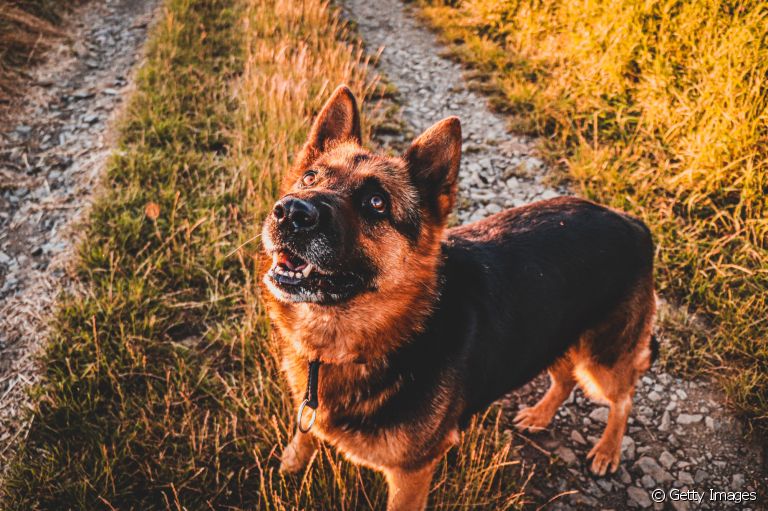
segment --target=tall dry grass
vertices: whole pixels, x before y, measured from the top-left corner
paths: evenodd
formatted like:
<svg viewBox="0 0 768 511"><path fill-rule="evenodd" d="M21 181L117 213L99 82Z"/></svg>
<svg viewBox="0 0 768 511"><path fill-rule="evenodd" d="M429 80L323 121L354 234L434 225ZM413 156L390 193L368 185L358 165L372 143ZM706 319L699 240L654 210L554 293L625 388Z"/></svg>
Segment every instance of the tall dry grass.
<svg viewBox="0 0 768 511"><path fill-rule="evenodd" d="M475 67L479 85L492 93L496 104L514 114L518 128L546 136L544 144L552 160L562 162L581 192L592 198L639 214L652 226L658 245L658 279L661 291L707 319L708 329L669 323L679 341L668 349L671 362L708 371L722 380L734 407L764 425L768 424L768 108L768 1L723 2L715 0L589 0L577 2L558 0L465 0L446 2L424 0L422 13L452 42L457 56Z"/></svg>

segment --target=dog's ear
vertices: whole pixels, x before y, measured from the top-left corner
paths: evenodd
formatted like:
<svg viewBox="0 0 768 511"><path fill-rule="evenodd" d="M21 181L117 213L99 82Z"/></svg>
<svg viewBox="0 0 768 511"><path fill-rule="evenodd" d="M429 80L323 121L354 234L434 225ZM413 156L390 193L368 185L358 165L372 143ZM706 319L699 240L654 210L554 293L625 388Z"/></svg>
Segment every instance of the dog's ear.
<svg viewBox="0 0 768 511"><path fill-rule="evenodd" d="M416 139L404 155L413 181L417 187L422 198L439 221L444 221L453 209L456 199L462 140L460 120L454 116L442 120L432 126Z"/></svg>
<svg viewBox="0 0 768 511"><path fill-rule="evenodd" d="M298 158L299 168L308 166L333 144L345 141L351 141L357 144L362 143L360 120L360 116L356 100L350 89L345 85L340 85L323 107L314 122L310 131L309 136Z"/></svg>

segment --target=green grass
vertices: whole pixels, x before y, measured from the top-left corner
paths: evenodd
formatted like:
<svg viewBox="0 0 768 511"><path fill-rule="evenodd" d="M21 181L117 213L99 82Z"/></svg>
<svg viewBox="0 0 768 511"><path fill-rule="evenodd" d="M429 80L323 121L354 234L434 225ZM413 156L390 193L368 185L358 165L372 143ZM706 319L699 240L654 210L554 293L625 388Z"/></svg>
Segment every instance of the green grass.
<svg viewBox="0 0 768 511"><path fill-rule="evenodd" d="M53 338L45 354L43 382L37 390L30 431L1 488L3 510L127 509L380 509L386 500L382 477L344 462L336 452L323 451L304 476L283 478L277 471L282 447L292 432L293 409L278 368L274 345L259 297L259 244L246 244L260 229L261 218L274 202L278 179L305 138L309 120L337 84L346 81L361 98L375 94L379 87L354 39L324 2L317 0L166 0L164 11L153 30L146 59L121 127L119 149L112 159L80 248L77 269L84 291L63 298L56 317ZM437 509L511 509L521 505L520 485L529 471L510 459L511 438L500 426L500 414L494 409L466 433L460 448L448 456L436 475L432 500Z"/></svg>
<svg viewBox="0 0 768 511"><path fill-rule="evenodd" d="M705 321L664 321L664 326L676 341L667 351L668 362L714 375L722 381L730 403L756 426L768 427L768 115L768 3L764 1L725 3L712 0L638 0L570 2L562 0L463 0L448 2L422 0L419 12L451 44L454 55L471 66L476 86L491 94L493 105L512 114L514 128L543 136L542 147L552 162L559 162L582 195L636 213L651 225L657 241L658 282L661 293L696 314Z"/></svg>

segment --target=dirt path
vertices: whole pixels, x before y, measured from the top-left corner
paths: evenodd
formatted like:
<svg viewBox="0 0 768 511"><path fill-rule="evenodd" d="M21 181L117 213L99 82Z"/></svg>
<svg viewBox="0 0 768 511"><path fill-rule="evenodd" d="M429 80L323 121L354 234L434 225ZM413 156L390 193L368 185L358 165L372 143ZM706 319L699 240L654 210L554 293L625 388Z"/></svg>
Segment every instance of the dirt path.
<svg viewBox="0 0 768 511"><path fill-rule="evenodd" d="M625 509L630 508L683 509L767 509L768 501L765 485L766 475L760 449L746 441L740 423L728 415L715 385L706 381L686 381L655 368L644 377L637 390L627 436L623 443L623 461L620 471L611 477L595 478L588 473L585 455L602 432L609 410L587 401L578 389L559 412L549 430L535 435L518 435L516 455L536 465L536 474L526 490L534 509L560 494L546 509ZM465 223L509 207L565 193L542 185L547 170L534 151L532 141L507 133L505 119L489 110L483 97L467 89L460 65L439 56L443 51L432 33L420 25L398 0L345 0L343 9L356 24L371 54L383 47L379 69L400 92L403 120L416 134L447 115L459 115L464 133L464 149L461 172L459 220ZM545 391L549 381L544 374L530 384L502 400L510 421L520 407L533 404ZM755 491L758 501L738 502L712 501L710 491ZM700 504L671 500L671 488L706 492ZM651 502L652 489L665 489L666 503ZM384 137L379 141L397 147L403 141Z"/></svg>
<svg viewBox="0 0 768 511"><path fill-rule="evenodd" d="M18 420L19 410L27 404L25 389L37 379L36 357L44 343L51 308L60 290L71 283L67 277L67 266L76 238L79 221L87 207L107 158L114 147L110 128L128 90L134 66L138 59L157 0L93 0L70 15L65 25L68 42L51 51L47 62L38 68L17 108L0 127L0 467L9 455L16 440L25 434L26 425Z"/></svg>

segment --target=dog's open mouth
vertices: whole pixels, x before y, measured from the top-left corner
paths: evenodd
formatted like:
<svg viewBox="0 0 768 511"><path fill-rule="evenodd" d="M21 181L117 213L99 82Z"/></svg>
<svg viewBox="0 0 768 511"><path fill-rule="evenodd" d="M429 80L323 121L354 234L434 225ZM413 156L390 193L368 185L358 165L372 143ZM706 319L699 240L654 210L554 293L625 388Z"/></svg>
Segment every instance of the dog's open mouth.
<svg viewBox="0 0 768 511"><path fill-rule="evenodd" d="M316 269L315 265L295 254L284 250L273 253L273 263L270 272L277 281L284 284L293 285L297 284L310 277ZM319 270L316 271L319 275Z"/></svg>
<svg viewBox="0 0 768 511"><path fill-rule="evenodd" d="M273 262L265 277L278 297L292 301L310 301L318 303L328 303L337 302L348 298L358 293L365 287L364 280L361 276L351 271L341 271L331 272L321 268L304 257L286 249L279 249L272 254Z"/></svg>

